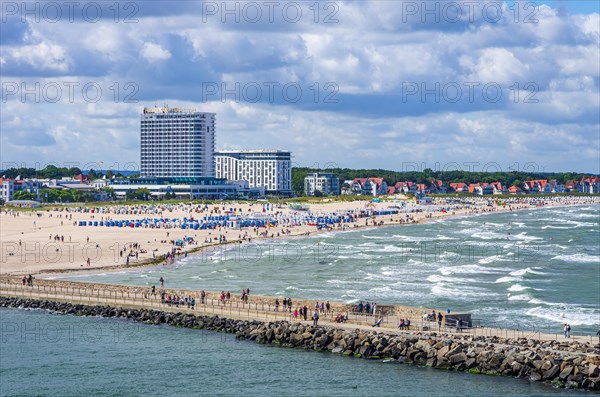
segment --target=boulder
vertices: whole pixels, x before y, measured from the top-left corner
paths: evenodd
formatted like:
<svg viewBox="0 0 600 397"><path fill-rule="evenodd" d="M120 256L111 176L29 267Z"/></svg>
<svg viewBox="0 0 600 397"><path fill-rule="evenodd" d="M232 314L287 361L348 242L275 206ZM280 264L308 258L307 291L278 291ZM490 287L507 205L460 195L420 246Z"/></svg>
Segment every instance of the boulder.
<svg viewBox="0 0 600 397"><path fill-rule="evenodd" d="M543 379L546 380L553 380L560 372L560 367L559 365L555 365L548 370L543 372Z"/></svg>
<svg viewBox="0 0 600 397"><path fill-rule="evenodd" d="M465 362L467 359L467 357L465 353L461 352L459 353L454 354L450 356L449 355L450 362L452 365L456 365L460 363Z"/></svg>
<svg viewBox="0 0 600 397"><path fill-rule="evenodd" d="M529 376L529 380L533 382L541 381L542 379L542 375L537 372L533 371L532 371Z"/></svg>

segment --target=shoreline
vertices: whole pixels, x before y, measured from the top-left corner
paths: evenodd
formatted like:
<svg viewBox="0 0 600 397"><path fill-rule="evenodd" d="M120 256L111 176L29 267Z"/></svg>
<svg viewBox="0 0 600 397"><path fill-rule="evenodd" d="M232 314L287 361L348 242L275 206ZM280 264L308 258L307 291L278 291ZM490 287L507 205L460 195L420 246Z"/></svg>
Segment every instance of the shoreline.
<svg viewBox="0 0 600 397"><path fill-rule="evenodd" d="M333 233L394 226L407 226L458 217L465 217L541 208L600 204L600 197L578 197L574 196L543 200L539 197L518 198L513 202L495 202L493 198L474 198L459 204L440 202L428 206L408 205L393 209L389 202L377 203L367 202L360 206L353 202L338 202L316 205L306 214L287 208L262 207L248 204L226 204L221 207L195 206L183 203L161 207L154 206L114 207L100 209L80 208L70 209L56 208L42 212L16 213L5 210L0 213L0 236L2 240L0 274L36 275L40 276L93 271L117 271L156 265L164 262L165 255L170 254L167 264L189 254L194 255L210 249L234 244L269 241L315 236L321 233ZM183 228L175 224L156 227L115 227L81 226L82 221L98 223L102 219L133 223L154 217L181 220L187 217L200 219L204 216L221 216L230 205L235 211L262 219L273 217L278 220L276 225L236 228L224 226L202 229ZM305 217L338 216L353 213L354 222L329 224L327 229L318 229ZM536 208L530 204L541 203L545 204ZM387 214L396 209L397 214Z"/></svg>
<svg viewBox="0 0 600 397"><path fill-rule="evenodd" d="M532 210L540 210L550 208L564 208L591 205L600 206L600 201L595 202L567 204L550 204L538 207L530 206L508 210L503 208L498 210L495 206L493 211L488 212L472 213L447 214L443 216L434 216L431 218L422 218L413 223L407 223L391 222L376 226L372 225L357 225L346 230L337 230L325 231L319 230L310 232L310 236L302 233L277 237L256 238L250 243L259 245L273 243L281 241L291 241L298 238L317 238L319 234L330 233L335 235L345 233L364 231L377 230L382 228L401 227L405 227L440 222L451 219L468 219L473 217L488 216L510 212L516 212ZM37 277L46 278L62 274L81 274L82 276L91 275L108 272L108 273L131 270L135 270L156 267L165 261L157 257L156 259L149 258L143 261L133 263L129 265L122 265L122 264L92 269L84 268L64 269L44 270L36 274ZM230 247L240 244L249 244L244 240L233 240L223 243L218 243L192 248L184 252L193 257L203 253L212 249L218 249L222 247L226 250ZM164 266L165 269L171 269L172 264ZM3 273L6 275L18 275L9 273Z"/></svg>

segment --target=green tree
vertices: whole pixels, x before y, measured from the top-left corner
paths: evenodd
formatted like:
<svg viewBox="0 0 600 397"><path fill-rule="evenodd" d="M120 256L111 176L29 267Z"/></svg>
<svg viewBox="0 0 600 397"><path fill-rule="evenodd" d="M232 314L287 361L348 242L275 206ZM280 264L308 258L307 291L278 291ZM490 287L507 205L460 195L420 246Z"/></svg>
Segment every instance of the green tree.
<svg viewBox="0 0 600 397"><path fill-rule="evenodd" d="M16 191L13 195L13 200L35 200L37 196L33 193L25 190L18 190L20 191Z"/></svg>

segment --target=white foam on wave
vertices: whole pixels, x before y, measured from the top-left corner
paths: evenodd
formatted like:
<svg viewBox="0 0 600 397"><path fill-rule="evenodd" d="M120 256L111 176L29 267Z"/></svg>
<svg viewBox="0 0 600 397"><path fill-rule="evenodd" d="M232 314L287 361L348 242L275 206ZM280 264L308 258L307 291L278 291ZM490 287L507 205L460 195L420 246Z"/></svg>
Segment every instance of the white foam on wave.
<svg viewBox="0 0 600 397"><path fill-rule="evenodd" d="M489 298L493 296L497 296L498 294L487 291L486 289L474 287L466 287L462 285L456 287L450 286L444 283L439 283L431 287L431 294L442 297L448 297L453 299L464 300L478 300L482 298Z"/></svg>
<svg viewBox="0 0 600 397"><path fill-rule="evenodd" d="M383 247L383 251L388 252L411 252L412 248L393 246L395 245L386 245L384 246Z"/></svg>
<svg viewBox="0 0 600 397"><path fill-rule="evenodd" d="M506 276L508 277L503 277L499 278L494 282L497 283L510 283L516 281L521 281L521 278L519 277L514 277Z"/></svg>
<svg viewBox="0 0 600 397"><path fill-rule="evenodd" d="M510 293L508 299L510 301L528 301L532 298L530 296L526 294L514 295L510 296Z"/></svg>
<svg viewBox="0 0 600 397"><path fill-rule="evenodd" d="M458 266L445 266L438 269L441 274L447 276L454 274L500 274L512 269L492 269L477 265L462 265Z"/></svg>
<svg viewBox="0 0 600 397"><path fill-rule="evenodd" d="M437 237L432 237L414 236L394 235L391 237L395 238L410 242L424 242L433 241L437 240Z"/></svg>
<svg viewBox="0 0 600 397"><path fill-rule="evenodd" d="M600 312L596 309L588 309L575 306L568 307L562 308L535 307L526 311L526 314L530 316L540 318L561 324L567 323L572 326L583 325L593 325L597 326L600 322Z"/></svg>
<svg viewBox="0 0 600 397"><path fill-rule="evenodd" d="M546 225L541 228L542 229L572 229L576 228L576 226L572 227L564 226L560 226Z"/></svg>
<svg viewBox="0 0 600 397"><path fill-rule="evenodd" d="M576 217L581 218L594 218L600 220L600 216L597 214L593 214L581 213L576 216Z"/></svg>
<svg viewBox="0 0 600 397"><path fill-rule="evenodd" d="M335 236L335 234L330 232L327 232L325 233L318 234L314 236L313 237L330 238L336 237Z"/></svg>
<svg viewBox="0 0 600 397"><path fill-rule="evenodd" d="M567 262L586 263L600 263L600 256L596 256L587 254L579 253L567 255L560 255L552 257L551 260L558 260Z"/></svg>
<svg viewBox="0 0 600 397"><path fill-rule="evenodd" d="M518 292L523 291L527 289L530 289L530 287L525 286L518 284L513 284L515 285L511 285L507 290L511 292Z"/></svg>
<svg viewBox="0 0 600 397"><path fill-rule="evenodd" d="M432 283L453 283L458 284L471 283L475 281L471 279L470 279L455 277L451 277L440 275L434 274L427 277L427 281L431 282ZM480 283L479 279L477 282Z"/></svg>
<svg viewBox="0 0 600 397"><path fill-rule="evenodd" d="M527 235L527 232L522 232L518 234L511 237L512 239L516 239L526 241L543 240L543 238L534 236L531 236Z"/></svg>
<svg viewBox="0 0 600 397"><path fill-rule="evenodd" d="M478 263L483 264L487 264L495 262L502 262L513 261L513 259L507 258L503 255L493 255L488 257L478 260ZM510 255L508 255L513 253L509 253L505 255L507 256L511 256Z"/></svg>
<svg viewBox="0 0 600 397"><path fill-rule="evenodd" d="M546 274L546 273L539 271L544 268L540 267L526 267L528 268L516 270L509 273L512 276L522 276L528 273L538 275L542 275Z"/></svg>
<svg viewBox="0 0 600 397"><path fill-rule="evenodd" d="M387 239L390 237L386 236L375 236L367 235L363 235L360 237L367 239L379 240L383 239Z"/></svg>
<svg viewBox="0 0 600 397"><path fill-rule="evenodd" d="M500 239L506 238L505 237L505 235L489 231L479 231L472 234L471 235L472 238L477 238L485 240Z"/></svg>

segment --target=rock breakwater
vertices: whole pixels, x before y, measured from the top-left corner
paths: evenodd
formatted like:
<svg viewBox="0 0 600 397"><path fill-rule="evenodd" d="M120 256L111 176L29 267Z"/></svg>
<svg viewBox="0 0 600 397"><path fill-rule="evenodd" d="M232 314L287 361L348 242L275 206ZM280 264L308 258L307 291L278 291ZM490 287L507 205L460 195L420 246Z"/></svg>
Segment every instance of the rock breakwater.
<svg viewBox="0 0 600 397"><path fill-rule="evenodd" d="M164 324L179 327L200 329L235 334L238 339L250 340L263 344L273 344L291 348L298 348L330 352L358 358L388 360L450 370L525 378L531 381L544 381L556 386L600 391L600 357L595 346L589 344L552 341L540 341L524 338L514 339L495 337L462 337L413 333L398 334L357 329L353 330L325 327L314 327L301 323L237 320L214 316L197 316L192 314L143 309L135 309L106 306L96 306L10 297L0 297L0 307L39 309L47 310L53 313L83 316L98 316L130 319L151 324Z"/></svg>

